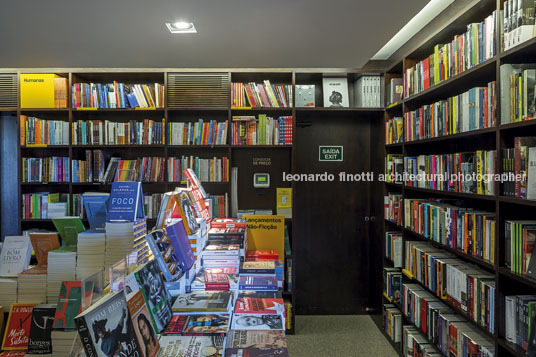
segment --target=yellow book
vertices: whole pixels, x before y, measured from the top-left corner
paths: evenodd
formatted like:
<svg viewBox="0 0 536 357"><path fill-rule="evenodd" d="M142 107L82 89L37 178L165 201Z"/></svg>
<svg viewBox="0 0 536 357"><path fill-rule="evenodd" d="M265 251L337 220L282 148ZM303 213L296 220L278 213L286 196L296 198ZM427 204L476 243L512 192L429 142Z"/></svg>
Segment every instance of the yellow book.
<svg viewBox="0 0 536 357"><path fill-rule="evenodd" d="M55 108L55 92L54 79L61 77L55 74L20 74L20 94L21 108Z"/></svg>
<svg viewBox="0 0 536 357"><path fill-rule="evenodd" d="M490 240L491 244L490 251L491 249L490 260L491 264L494 264L495 260L495 230L496 226L495 225L495 221L492 221L491 224L491 238Z"/></svg>

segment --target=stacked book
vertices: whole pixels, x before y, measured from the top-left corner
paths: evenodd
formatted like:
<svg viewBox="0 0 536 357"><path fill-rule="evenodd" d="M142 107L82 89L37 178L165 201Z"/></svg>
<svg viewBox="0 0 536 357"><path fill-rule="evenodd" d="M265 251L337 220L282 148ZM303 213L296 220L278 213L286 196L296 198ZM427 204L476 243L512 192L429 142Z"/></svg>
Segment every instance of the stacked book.
<svg viewBox="0 0 536 357"><path fill-rule="evenodd" d="M47 299L47 275L46 270L42 271L35 269L30 269L23 272L18 275L18 296L17 303L46 303Z"/></svg>
<svg viewBox="0 0 536 357"><path fill-rule="evenodd" d="M81 280L91 275L100 269L104 269L105 263L106 241L105 231L87 230L89 231L82 232L78 234L77 251L76 278L77 280Z"/></svg>
<svg viewBox="0 0 536 357"><path fill-rule="evenodd" d="M106 120L93 120L85 121L79 120L73 123L73 145L152 145L165 143L165 119L158 121L148 119L144 119L140 121L131 120L127 122L113 122Z"/></svg>
<svg viewBox="0 0 536 357"><path fill-rule="evenodd" d="M51 120L41 119L24 115L20 115L20 146L28 146L69 145L69 122L67 121Z"/></svg>
<svg viewBox="0 0 536 357"><path fill-rule="evenodd" d="M127 256L133 249L134 243L137 239L146 235L147 231L146 219L141 219L134 222L106 222L105 228L106 232L105 249L106 249L104 262L105 272L108 272L111 266ZM105 281L107 282L109 278L108 274L105 273Z"/></svg>
<svg viewBox="0 0 536 357"><path fill-rule="evenodd" d="M245 221L241 220L215 219L212 223L207 235L207 244L211 245L226 244L236 244L239 246L240 260L244 262L245 254L248 248L247 229Z"/></svg>
<svg viewBox="0 0 536 357"><path fill-rule="evenodd" d="M78 337L78 333L77 330L61 330L53 329L51 333L51 338L53 354L54 357L69 357L72 348L75 341Z"/></svg>
<svg viewBox="0 0 536 357"><path fill-rule="evenodd" d="M17 279L7 278L0 278L0 306L8 307L12 304L17 302L17 289L18 283Z"/></svg>
<svg viewBox="0 0 536 357"><path fill-rule="evenodd" d="M55 303L58 301L58 297L63 281L72 281L76 280L76 250L72 251L60 248L48 252L47 281L47 303Z"/></svg>
<svg viewBox="0 0 536 357"><path fill-rule="evenodd" d="M238 289L238 282L239 278L238 269L239 268L234 267L230 268L201 268L196 275L190 285L191 291L203 291L207 290L206 278L207 274L224 274L227 280L226 283L226 290L230 290L235 291ZM209 276L217 279L222 280L222 276Z"/></svg>
<svg viewBox="0 0 536 357"><path fill-rule="evenodd" d="M240 246L237 244L208 244L204 249L202 253L202 265L207 268L239 267L240 261Z"/></svg>

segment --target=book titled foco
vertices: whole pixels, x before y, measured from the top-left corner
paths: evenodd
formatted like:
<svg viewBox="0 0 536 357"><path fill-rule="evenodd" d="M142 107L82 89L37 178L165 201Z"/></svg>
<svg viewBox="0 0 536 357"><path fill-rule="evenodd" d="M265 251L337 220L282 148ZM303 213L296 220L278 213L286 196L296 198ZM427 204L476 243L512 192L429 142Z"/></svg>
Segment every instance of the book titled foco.
<svg viewBox="0 0 536 357"><path fill-rule="evenodd" d="M103 357L115 356L126 357L143 357L133 326L128 310L127 302L123 290L109 294L85 311L78 315L75 319L78 331L87 356L90 357L96 356Z"/></svg>

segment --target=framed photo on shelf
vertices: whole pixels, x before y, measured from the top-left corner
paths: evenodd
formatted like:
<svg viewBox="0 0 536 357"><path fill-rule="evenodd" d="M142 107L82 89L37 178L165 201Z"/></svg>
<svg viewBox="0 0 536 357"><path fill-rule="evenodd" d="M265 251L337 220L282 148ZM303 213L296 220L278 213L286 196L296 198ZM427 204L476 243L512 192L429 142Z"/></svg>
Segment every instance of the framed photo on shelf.
<svg viewBox="0 0 536 357"><path fill-rule="evenodd" d="M323 77L323 95L324 107L329 107L333 108L342 107L349 107L348 82L347 77Z"/></svg>

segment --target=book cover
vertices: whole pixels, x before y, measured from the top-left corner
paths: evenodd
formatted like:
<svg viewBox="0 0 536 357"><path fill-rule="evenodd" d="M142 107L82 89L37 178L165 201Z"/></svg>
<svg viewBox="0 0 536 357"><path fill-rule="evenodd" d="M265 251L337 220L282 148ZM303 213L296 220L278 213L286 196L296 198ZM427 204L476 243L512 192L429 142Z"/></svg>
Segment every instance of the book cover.
<svg viewBox="0 0 536 357"><path fill-rule="evenodd" d="M246 221L244 219L232 218L215 218L215 219L211 221L210 226L211 224L211 228L220 228L224 229L229 228L239 228L246 229L247 225Z"/></svg>
<svg viewBox="0 0 536 357"><path fill-rule="evenodd" d="M169 282L179 279L183 271L179 265L179 259L174 248L171 244L168 235L165 230L156 230L146 235L145 238L149 247L153 253L155 259L164 276L165 280Z"/></svg>
<svg viewBox="0 0 536 357"><path fill-rule="evenodd" d="M58 235L56 232L44 233L34 233L29 234L30 239L37 261L37 265L43 267L47 266L48 258L48 252L59 248L60 244Z"/></svg>
<svg viewBox="0 0 536 357"><path fill-rule="evenodd" d="M142 292L138 290L127 302L135 333L142 353L140 357L156 357L160 349L158 338L150 320L151 319L144 300Z"/></svg>
<svg viewBox="0 0 536 357"><path fill-rule="evenodd" d="M143 199L143 194L141 182L113 182L109 200L108 214L107 219L109 221L134 221L140 218L145 218Z"/></svg>
<svg viewBox="0 0 536 357"><path fill-rule="evenodd" d="M161 351L160 352L159 357L175 357L179 356L198 357L206 356L217 357L223 357L224 337L220 336L166 336L162 335L160 338Z"/></svg>
<svg viewBox="0 0 536 357"><path fill-rule="evenodd" d="M348 82L347 77L323 77L323 84L324 107L329 107L333 108L342 107L349 107Z"/></svg>
<svg viewBox="0 0 536 357"><path fill-rule="evenodd" d="M225 344L226 349L231 348L247 349L248 348L287 348L285 332L277 330L255 331L257 330L230 330L227 336L226 345Z"/></svg>
<svg viewBox="0 0 536 357"><path fill-rule="evenodd" d="M229 291L217 291L213 292L209 291L197 291L178 295L172 307L173 312L228 312L232 300L232 293Z"/></svg>
<svg viewBox="0 0 536 357"><path fill-rule="evenodd" d="M91 229L104 229L107 217L107 208L108 200L110 196L108 193L98 194L92 193L90 194L83 194L82 197L85 213L88 219Z"/></svg>
<svg viewBox="0 0 536 357"><path fill-rule="evenodd" d="M208 290L228 290L230 289L230 285L229 280L227 274L223 273L205 273L204 277L205 281L205 289Z"/></svg>
<svg viewBox="0 0 536 357"><path fill-rule="evenodd" d="M246 348L225 348L225 356L228 357L289 357L288 348L274 347L248 347Z"/></svg>
<svg viewBox="0 0 536 357"><path fill-rule="evenodd" d="M187 235L191 235L196 233L200 228L198 223L194 212L192 208L191 202L187 193L185 192L180 192L178 199L179 201L177 206L179 211L179 213Z"/></svg>
<svg viewBox="0 0 536 357"><path fill-rule="evenodd" d="M76 250L77 241L77 237L78 233L84 232L85 228L82 221L80 217L64 217L60 218L53 218L52 221L61 238L63 241L63 248L68 249L72 249Z"/></svg>
<svg viewBox="0 0 536 357"><path fill-rule="evenodd" d="M274 261L247 261L241 263L239 272L241 275L248 274L268 274L275 275L275 265Z"/></svg>
<svg viewBox="0 0 536 357"><path fill-rule="evenodd" d="M53 327L56 329L72 329L76 328L74 318L82 312L82 281L63 281L60 290L56 311L54 317ZM91 295L86 296L85 306L90 306Z"/></svg>
<svg viewBox="0 0 536 357"><path fill-rule="evenodd" d="M276 277L267 276L241 276L239 279L239 290L251 290L272 291L278 291L278 285Z"/></svg>
<svg viewBox="0 0 536 357"><path fill-rule="evenodd" d="M235 304L235 308L234 310L235 314L275 314L284 315L285 308L284 307L284 302L282 298L260 298L244 297L242 298L238 298Z"/></svg>
<svg viewBox="0 0 536 357"><path fill-rule="evenodd" d="M246 298L244 297L253 298L259 298L278 299L282 299L282 293L279 291L271 292L273 291L239 291L238 298Z"/></svg>
<svg viewBox="0 0 536 357"><path fill-rule="evenodd" d="M156 333L160 333L165 327L171 319L172 315L171 305L169 299L168 294L165 288L163 279L154 260L150 261L139 270L134 273L137 281L142 292L150 314Z"/></svg>
<svg viewBox="0 0 536 357"><path fill-rule="evenodd" d="M52 353L51 337L52 327L56 310L56 306L53 304L42 304L34 306L32 313L32 319L30 328L28 348L28 352L32 354L43 354Z"/></svg>
<svg viewBox="0 0 536 357"><path fill-rule="evenodd" d="M295 94L296 107L315 107L315 85L296 85L296 96Z"/></svg>
<svg viewBox="0 0 536 357"><path fill-rule="evenodd" d="M123 291L110 293L75 318L77 329L83 344L87 357L132 356L141 356L142 353L134 331L132 321L128 312L127 302Z"/></svg>
<svg viewBox="0 0 536 357"><path fill-rule="evenodd" d="M202 336L225 336L229 327L230 314L174 314L169 324L163 332L164 335L179 335Z"/></svg>
<svg viewBox="0 0 536 357"><path fill-rule="evenodd" d="M178 259L178 262L182 269L185 271L189 270L195 262L195 258L183 220L180 221L166 227L165 226L165 230L169 238L169 240L173 248ZM197 225L197 220L194 219Z"/></svg>
<svg viewBox="0 0 536 357"><path fill-rule="evenodd" d="M231 327L232 330L284 330L283 316L275 314L240 314L235 316L234 314Z"/></svg>
<svg viewBox="0 0 536 357"><path fill-rule="evenodd" d="M23 236L5 236L0 255L0 276L7 277L15 277L23 271L28 269L32 251L31 244L29 237Z"/></svg>
<svg viewBox="0 0 536 357"><path fill-rule="evenodd" d="M11 305L2 344L2 350L27 350L28 346L33 307L38 304L22 304L16 303Z"/></svg>

